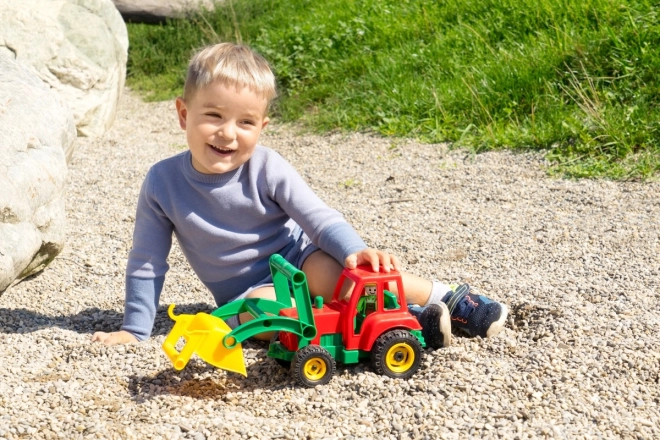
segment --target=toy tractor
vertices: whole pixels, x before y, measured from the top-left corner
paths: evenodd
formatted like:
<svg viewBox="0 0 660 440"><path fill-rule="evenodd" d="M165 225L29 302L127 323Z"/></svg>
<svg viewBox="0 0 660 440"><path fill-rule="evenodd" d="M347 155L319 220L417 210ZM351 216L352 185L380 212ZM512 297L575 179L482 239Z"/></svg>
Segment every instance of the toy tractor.
<svg viewBox="0 0 660 440"><path fill-rule="evenodd" d="M169 315L176 323L162 346L177 371L185 366L193 353L216 367L246 375L241 343L256 334L267 332L275 332L267 354L283 366L289 366L298 384L311 387L328 383L336 371L336 360L347 365L370 359L376 372L390 377L408 379L419 369L422 348L426 345L422 336L420 323L408 311L400 274L393 270L386 274L382 269L377 273L365 266L344 270L337 283L330 304L324 304L322 296L316 297L313 306L305 275L279 255L275 254L269 260L276 296L276 301L260 298L248 298L228 303L209 314L173 315L174 304L169 307ZM228 317L247 312L254 318L232 329L224 322ZM180 353L175 347L181 337L186 341ZM397 295L388 290L392 284L396 285Z"/></svg>

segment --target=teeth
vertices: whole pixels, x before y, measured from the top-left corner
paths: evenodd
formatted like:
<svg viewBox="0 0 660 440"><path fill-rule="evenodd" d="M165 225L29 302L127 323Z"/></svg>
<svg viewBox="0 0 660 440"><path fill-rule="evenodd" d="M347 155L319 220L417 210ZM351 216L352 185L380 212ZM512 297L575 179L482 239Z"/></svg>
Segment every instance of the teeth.
<svg viewBox="0 0 660 440"><path fill-rule="evenodd" d="M233 151L229 149L222 149L218 147L211 145L210 144L211 148L212 148L217 151L223 153L229 153Z"/></svg>

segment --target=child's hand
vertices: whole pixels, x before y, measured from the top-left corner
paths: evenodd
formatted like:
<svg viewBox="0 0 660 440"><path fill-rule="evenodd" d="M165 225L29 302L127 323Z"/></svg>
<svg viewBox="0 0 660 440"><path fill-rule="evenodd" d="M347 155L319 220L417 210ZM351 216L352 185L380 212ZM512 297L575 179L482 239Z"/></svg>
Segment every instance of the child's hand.
<svg viewBox="0 0 660 440"><path fill-rule="evenodd" d="M138 339L132 334L126 331L120 330L120 331L108 333L104 332L95 332L92 337L92 342L100 342L106 345L112 345L133 343L138 342Z"/></svg>
<svg viewBox="0 0 660 440"><path fill-rule="evenodd" d="M386 252L370 248L368 248L348 256L345 261L345 268L353 269L359 265L366 264L370 264L374 272L378 272L379 268L379 265L382 265L386 273L393 269L400 271L400 263L397 257Z"/></svg>

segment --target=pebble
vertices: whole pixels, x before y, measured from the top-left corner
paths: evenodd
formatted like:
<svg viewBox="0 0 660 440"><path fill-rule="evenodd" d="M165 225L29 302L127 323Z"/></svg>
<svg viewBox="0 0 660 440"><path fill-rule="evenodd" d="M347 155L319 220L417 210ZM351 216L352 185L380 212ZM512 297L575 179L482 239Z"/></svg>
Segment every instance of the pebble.
<svg viewBox="0 0 660 440"><path fill-rule="evenodd" d="M145 173L154 162L184 150L185 134L179 130L173 102L144 103L126 90L113 129L99 139L79 138L71 164L67 192L68 242L63 252L44 272L13 287L0 296L0 439L36 438L322 439L487 438L660 438L660 310L657 306L660 287L659 183L563 180L546 176L541 154L495 152L473 155L441 145L426 145L403 139L388 139L365 134L310 135L276 121L263 133L262 142L283 154L328 204L341 211L370 245L398 254L407 272L452 283L467 281L486 294L509 305L510 314L502 334L490 339L473 339L457 334L449 348L423 352L422 367L408 382L376 375L368 364L340 366L330 384L314 389L297 388L289 373L267 357L265 343L245 342L248 378L216 369L194 357L182 372L172 369L160 346L172 325L165 308L173 302L185 313L213 310L212 298L193 273L175 242L169 261L171 265L151 340L135 345L109 347L89 343L92 332L117 330L122 320L124 270L130 245L137 197Z"/></svg>

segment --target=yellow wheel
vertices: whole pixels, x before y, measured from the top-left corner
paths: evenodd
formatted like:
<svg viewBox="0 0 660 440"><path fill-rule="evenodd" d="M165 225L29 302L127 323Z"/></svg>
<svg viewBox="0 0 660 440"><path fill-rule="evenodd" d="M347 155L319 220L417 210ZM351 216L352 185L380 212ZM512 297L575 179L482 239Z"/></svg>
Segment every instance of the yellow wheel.
<svg viewBox="0 0 660 440"><path fill-rule="evenodd" d="M407 330L399 329L389 331L380 336L374 344L372 351L372 363L377 373L385 375L389 377L406 379L412 376L419 368L421 360L421 354L422 348L418 339Z"/></svg>
<svg viewBox="0 0 660 440"><path fill-rule="evenodd" d="M327 365L324 359L315 357L313 357L306 361L303 367L303 373L308 380L313 381L317 381L324 377L327 372Z"/></svg>
<svg viewBox="0 0 660 440"><path fill-rule="evenodd" d="M328 383L334 374L336 369L336 365L335 361L327 350L320 346L316 345L309 345L297 351L292 359L291 368L294 375L298 383L304 386L311 387Z"/></svg>
<svg viewBox="0 0 660 440"><path fill-rule="evenodd" d="M390 347L385 356L385 361L388 368L392 371L398 373L403 373L409 370L413 365L416 358L413 348L409 345L405 343L399 343Z"/></svg>

